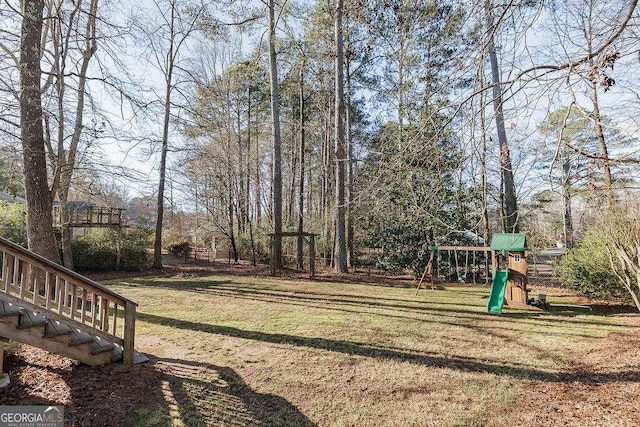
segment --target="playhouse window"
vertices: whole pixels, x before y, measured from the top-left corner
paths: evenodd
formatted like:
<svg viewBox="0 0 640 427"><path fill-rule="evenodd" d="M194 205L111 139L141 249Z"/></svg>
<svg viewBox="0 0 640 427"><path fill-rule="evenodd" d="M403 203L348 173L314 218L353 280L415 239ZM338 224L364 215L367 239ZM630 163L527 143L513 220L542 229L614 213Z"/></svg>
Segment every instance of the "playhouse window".
<svg viewBox="0 0 640 427"><path fill-rule="evenodd" d="M517 263L521 262L521 255L519 254L515 254L514 257L514 261Z"/></svg>

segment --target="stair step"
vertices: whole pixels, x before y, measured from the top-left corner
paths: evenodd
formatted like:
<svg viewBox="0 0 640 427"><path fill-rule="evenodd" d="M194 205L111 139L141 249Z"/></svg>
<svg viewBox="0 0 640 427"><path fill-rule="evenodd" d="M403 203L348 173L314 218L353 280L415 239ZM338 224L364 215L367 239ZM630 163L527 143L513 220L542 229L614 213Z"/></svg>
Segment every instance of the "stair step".
<svg viewBox="0 0 640 427"><path fill-rule="evenodd" d="M0 300L0 316L11 316L18 315L22 313L22 308L10 302L6 301Z"/></svg>
<svg viewBox="0 0 640 427"><path fill-rule="evenodd" d="M69 326L59 321L48 319L45 329L44 337L54 337L68 335L72 334L72 328Z"/></svg>
<svg viewBox="0 0 640 427"><path fill-rule="evenodd" d="M93 336L77 328L73 328L71 332L71 338L70 345L75 346L94 342L93 341Z"/></svg>
<svg viewBox="0 0 640 427"><path fill-rule="evenodd" d="M93 346L91 350L92 355L98 354L114 350L115 344L111 342L100 337L95 336L93 339Z"/></svg>
<svg viewBox="0 0 640 427"><path fill-rule="evenodd" d="M18 329L23 329L40 326L44 326L48 323L48 319L42 314L26 310L23 310L20 315L20 320L18 325Z"/></svg>
<svg viewBox="0 0 640 427"><path fill-rule="evenodd" d="M62 349L66 346L77 348L71 350L70 356L89 364L96 365L112 362L122 362L123 354L122 346L102 337L94 335L80 328L68 324L63 321L49 319L44 312L29 310L24 307L0 298L0 322L7 324L8 319L12 316L16 317L15 323L10 328L26 330L38 327L43 327L42 335L36 330L29 332L31 338L27 341L32 342L40 335L44 340L40 346L45 349L63 354ZM11 338L21 340L17 335ZM86 354L82 358L81 354Z"/></svg>

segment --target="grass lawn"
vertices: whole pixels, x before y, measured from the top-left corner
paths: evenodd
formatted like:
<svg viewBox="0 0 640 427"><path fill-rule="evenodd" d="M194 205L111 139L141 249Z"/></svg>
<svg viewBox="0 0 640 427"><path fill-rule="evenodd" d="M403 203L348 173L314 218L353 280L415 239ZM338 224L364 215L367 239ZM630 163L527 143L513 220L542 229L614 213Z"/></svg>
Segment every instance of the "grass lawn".
<svg viewBox="0 0 640 427"><path fill-rule="evenodd" d="M422 290L416 297L412 288L361 283L339 283L211 274L181 274L169 277L148 277L106 282L114 290L138 302L137 349L152 356L152 366L164 373L158 383L149 385L149 398L130 415L130 425L309 425L334 426L387 425L395 426L554 425L631 425L640 422L640 392L638 315L627 313L599 314L575 303L576 299L558 292L547 296L552 308L547 311L506 309L502 316L485 313L489 287L473 286Z"/></svg>

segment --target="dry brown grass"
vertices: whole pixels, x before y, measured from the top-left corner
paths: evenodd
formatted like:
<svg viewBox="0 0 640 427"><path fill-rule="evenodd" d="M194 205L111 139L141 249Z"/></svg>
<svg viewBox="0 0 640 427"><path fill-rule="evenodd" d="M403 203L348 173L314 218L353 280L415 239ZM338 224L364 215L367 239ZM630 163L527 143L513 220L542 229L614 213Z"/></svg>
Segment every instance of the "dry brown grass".
<svg viewBox="0 0 640 427"><path fill-rule="evenodd" d="M543 288L552 306L547 311L508 309L500 316L486 314L488 287L451 285L439 290L422 290L416 297L409 279L351 274L335 278L326 273L314 282L291 270L277 280L245 266L205 269L196 265L166 270L163 276L130 277L111 281L108 285L140 303L137 327L137 347L150 355L150 363L129 368L117 364L94 369L23 345L9 349L5 367L13 379L11 386L0 390L0 404L64 404L69 425L203 426L207 425L358 426L390 426L607 425L640 425L640 357L639 315L623 307L591 305L565 291Z"/></svg>
<svg viewBox="0 0 640 427"><path fill-rule="evenodd" d="M518 425L600 425L604 424L631 425L640 421L638 395L639 366L637 354L639 315L593 312L567 293L545 290L553 307L548 311L507 309L501 317L485 313L488 288L455 286L440 290L423 290L415 297L412 288L363 283L272 279L261 277L193 273L126 280L110 286L139 303L138 348L153 356L153 367L162 371L166 377L146 404L139 407L129 420L134 425L310 425L333 426L387 425L391 426Z"/></svg>

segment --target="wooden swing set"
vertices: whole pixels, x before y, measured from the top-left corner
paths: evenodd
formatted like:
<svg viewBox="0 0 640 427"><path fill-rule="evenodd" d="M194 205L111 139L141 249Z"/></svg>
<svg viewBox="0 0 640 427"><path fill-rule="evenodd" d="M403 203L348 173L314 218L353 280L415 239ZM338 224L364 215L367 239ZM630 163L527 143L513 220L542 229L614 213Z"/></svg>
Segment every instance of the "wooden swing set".
<svg viewBox="0 0 640 427"><path fill-rule="evenodd" d="M487 308L490 313L502 313L503 304L514 306L530 307L527 271L527 246L526 235L522 233L493 233L490 247L480 246L432 246L429 260L416 289L416 296L425 278L431 282L432 289L435 289L435 283L440 265L442 251L447 251L449 255L449 269L452 270L451 254L452 250L455 256L456 278L460 281L467 282L469 252L474 253L474 262L476 258L475 253L480 253L484 255L485 267L485 280L488 285L490 272L491 274L491 289L488 301ZM461 275L458 260L458 251L466 251L466 261L464 275ZM544 306L546 298L539 299L537 307ZM491 265L489 271L489 252ZM475 284L476 278L475 272L473 279ZM454 276L450 274L449 279Z"/></svg>
<svg viewBox="0 0 640 427"><path fill-rule="evenodd" d="M489 284L489 254L492 250L487 246L431 246L429 259L417 286L416 291L416 296L422 284L426 280L431 283L431 288L435 290L435 285L436 279L442 275L441 267L443 260L447 261L449 272L449 278L455 277L456 280L462 283L466 282L468 278L469 270L471 270L473 283L477 283L480 269L478 263L484 258L484 273L485 284ZM460 262L458 252L465 252L463 271L461 274ZM448 256L441 256L445 251ZM485 257L477 255L481 252ZM470 263L470 253L472 254Z"/></svg>

